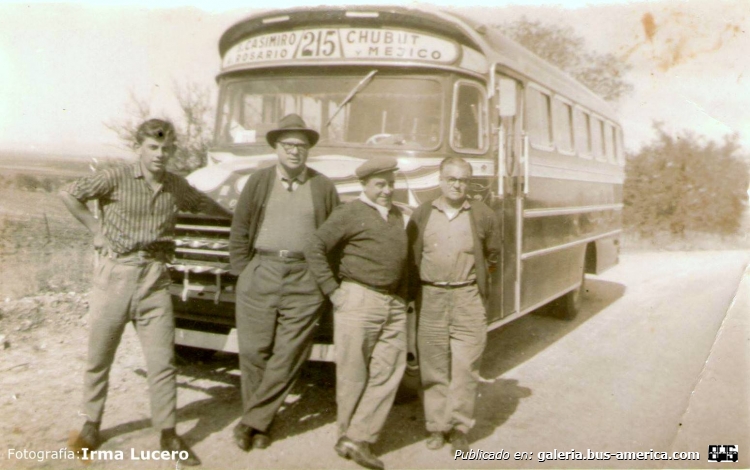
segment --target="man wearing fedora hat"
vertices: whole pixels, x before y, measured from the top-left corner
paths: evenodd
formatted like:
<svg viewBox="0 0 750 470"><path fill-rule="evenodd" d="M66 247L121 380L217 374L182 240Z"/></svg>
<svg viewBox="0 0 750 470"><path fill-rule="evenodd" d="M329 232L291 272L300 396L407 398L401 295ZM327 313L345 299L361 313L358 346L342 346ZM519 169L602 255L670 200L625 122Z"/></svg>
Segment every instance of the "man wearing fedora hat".
<svg viewBox="0 0 750 470"><path fill-rule="evenodd" d="M271 443L268 432L275 415L309 354L319 310L324 298L308 268L303 251L307 240L340 203L335 187L327 177L306 166L309 149L318 142L319 133L307 127L301 116L290 114L281 119L278 128L266 133L266 140L279 157L277 165L259 170L249 178L241 193L233 216L229 248L232 271L239 276L236 287L236 319L239 348L243 405L243 416L233 432L235 443L243 450L266 447Z"/></svg>
<svg viewBox="0 0 750 470"><path fill-rule="evenodd" d="M382 469L384 464L371 453L370 445L376 441L389 412L406 365L406 316L405 289L408 246L403 214L392 203L397 162L391 157L375 157L358 167L356 173L364 189L358 199L340 207L312 236L305 252L309 265L324 293L330 297L334 307L334 335L337 381L336 385L337 417L339 437L334 449L340 456L352 459L366 468ZM335 249L340 256L337 278L328 260L328 254Z"/></svg>

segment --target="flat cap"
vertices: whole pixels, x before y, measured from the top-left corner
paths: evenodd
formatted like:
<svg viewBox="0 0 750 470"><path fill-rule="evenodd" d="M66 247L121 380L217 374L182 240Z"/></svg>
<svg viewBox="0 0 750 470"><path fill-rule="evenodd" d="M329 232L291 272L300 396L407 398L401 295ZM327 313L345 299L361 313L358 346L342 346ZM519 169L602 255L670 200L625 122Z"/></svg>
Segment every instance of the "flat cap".
<svg viewBox="0 0 750 470"><path fill-rule="evenodd" d="M357 177L362 180L374 175L398 170L398 164L396 158L385 156L377 156L368 160L356 168L355 172Z"/></svg>

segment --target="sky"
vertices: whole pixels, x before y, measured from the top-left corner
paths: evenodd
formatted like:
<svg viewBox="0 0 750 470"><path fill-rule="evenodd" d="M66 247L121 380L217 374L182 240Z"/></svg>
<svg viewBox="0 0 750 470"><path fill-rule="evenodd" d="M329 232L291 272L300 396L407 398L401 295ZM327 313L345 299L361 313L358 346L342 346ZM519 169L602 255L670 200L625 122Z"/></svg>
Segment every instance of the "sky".
<svg viewBox="0 0 750 470"><path fill-rule="evenodd" d="M124 119L134 96L149 101L153 115L178 116L173 87L191 82L208 87L215 93L215 76L219 69L218 40L224 29L260 9L318 5L310 0L283 0L246 2L240 1L167 0L96 2L0 2L0 150L28 151L86 156L122 156L126 154L115 134L103 124ZM750 63L747 53L750 49L750 0L641 2L578 0L472 0L469 4L451 0L429 2L447 9L455 9L490 24L501 23L522 17L569 26L586 39L587 47L602 53L611 53L630 62L632 69L625 78L633 84L635 90L616 105L624 127L626 148L634 151L654 138L653 121L660 121L672 132L690 131L716 141L736 132L744 148L750 153ZM372 0L344 2L348 4L389 3Z"/></svg>

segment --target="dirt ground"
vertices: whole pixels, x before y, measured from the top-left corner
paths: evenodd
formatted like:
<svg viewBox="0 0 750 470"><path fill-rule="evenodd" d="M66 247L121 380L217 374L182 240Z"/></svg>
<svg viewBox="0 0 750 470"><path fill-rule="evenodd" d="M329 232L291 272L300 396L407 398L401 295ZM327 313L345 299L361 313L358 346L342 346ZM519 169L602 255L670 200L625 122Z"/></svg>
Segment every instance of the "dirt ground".
<svg viewBox="0 0 750 470"><path fill-rule="evenodd" d="M102 468L173 468L173 461L133 461L128 453L158 449L158 435L151 429L145 366L139 343L132 328L126 329L110 378L110 396L103 423L104 450L127 452L123 461L99 461L84 462L61 459L21 460L10 455L10 450L53 451L65 448L71 432L77 431L85 420L80 414L88 325L88 291L93 258L87 233L66 212L53 193L23 192L0 187L0 417L0 468L80 468L83 463ZM360 468L337 457L331 448L335 439L335 398L333 367L329 364L309 363L281 411L273 430L273 448L250 455L239 452L231 442L231 430L240 415L239 372L235 355L217 354L205 361L184 354L178 357L178 431L193 445L205 464L203 468L278 468L282 461L285 468ZM419 401L402 396L391 413L389 430L374 449L380 454L405 448L425 438L423 417ZM492 429L509 418L521 399L530 393L510 379L493 385ZM456 466L451 460L437 461L434 454L419 455L419 461L434 467Z"/></svg>
<svg viewBox="0 0 750 470"><path fill-rule="evenodd" d="M19 459L10 450L51 451L65 449L71 433L79 429L85 419L80 414L88 328L88 293L93 262L89 235L64 209L54 193L0 188L0 417L0 468L79 468L82 462L59 458ZM190 444L203 443L197 451L204 462L232 462L227 453L242 455L232 444L231 431L241 412L239 373L236 355L217 354L207 360L181 351L178 356L178 430ZM102 426L104 442L102 450L122 450L126 452L124 461L92 461L83 463L96 467L145 469L174 467L174 462L154 461L132 462L129 452L158 450L158 434L151 429L145 362L133 328L128 326L123 337L111 372L109 397ZM281 411L273 433L280 439L325 426L332 431L335 419L334 374L332 364L309 363ZM299 467L309 467L303 447L316 448L315 440L294 443L295 450L301 450ZM338 458L330 448L335 440L332 432L325 444L333 460L326 467L334 466ZM419 414L415 402L405 409L415 423ZM316 405L314 410L298 406L310 400ZM274 456L267 454L264 466L273 466Z"/></svg>

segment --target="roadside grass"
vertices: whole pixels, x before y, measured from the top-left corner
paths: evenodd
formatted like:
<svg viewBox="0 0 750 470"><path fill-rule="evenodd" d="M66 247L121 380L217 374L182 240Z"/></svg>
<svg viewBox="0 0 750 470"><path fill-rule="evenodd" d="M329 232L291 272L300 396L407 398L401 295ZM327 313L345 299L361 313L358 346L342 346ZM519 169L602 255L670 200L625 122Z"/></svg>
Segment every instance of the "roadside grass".
<svg viewBox="0 0 750 470"><path fill-rule="evenodd" d="M638 234L626 231L621 241L623 252L664 251L677 251L750 250L750 238L747 233L728 236L724 236L716 234L696 232L688 232L683 236L677 237L668 232L658 233L651 237L642 237Z"/></svg>
<svg viewBox="0 0 750 470"><path fill-rule="evenodd" d="M14 188L0 188L0 300L13 299L50 292L85 292L89 291L93 265L93 252L89 232L71 216L54 193L38 191L26 191Z"/></svg>
<svg viewBox="0 0 750 470"><path fill-rule="evenodd" d="M722 235L714 233L690 231L680 237L668 232L659 232L648 237L644 237L633 231L625 230L621 241L623 251L705 251L720 250L750 250L750 206L743 213L739 231L732 235Z"/></svg>

